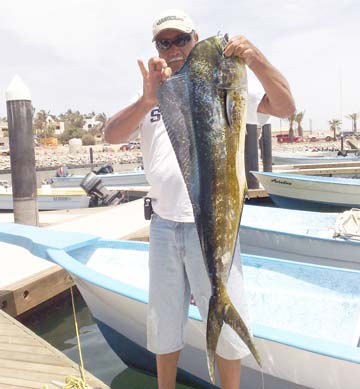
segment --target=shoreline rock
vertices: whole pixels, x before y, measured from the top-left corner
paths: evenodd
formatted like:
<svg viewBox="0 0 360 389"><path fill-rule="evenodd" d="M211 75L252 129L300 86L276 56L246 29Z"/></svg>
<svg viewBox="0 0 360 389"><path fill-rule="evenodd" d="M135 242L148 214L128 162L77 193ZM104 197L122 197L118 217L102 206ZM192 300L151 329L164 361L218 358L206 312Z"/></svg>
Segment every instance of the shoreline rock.
<svg viewBox="0 0 360 389"><path fill-rule="evenodd" d="M69 146L47 147L39 147L35 148L36 171L47 170L51 170L65 165L69 168L90 167L94 167L106 164L116 165L123 164L142 164L142 156L141 151L137 149L136 150L120 151L117 147L100 145L102 146L82 146L76 153L69 153ZM11 172L10 163L10 156L0 156L0 173L6 173ZM90 162L90 147L93 149L93 163Z"/></svg>

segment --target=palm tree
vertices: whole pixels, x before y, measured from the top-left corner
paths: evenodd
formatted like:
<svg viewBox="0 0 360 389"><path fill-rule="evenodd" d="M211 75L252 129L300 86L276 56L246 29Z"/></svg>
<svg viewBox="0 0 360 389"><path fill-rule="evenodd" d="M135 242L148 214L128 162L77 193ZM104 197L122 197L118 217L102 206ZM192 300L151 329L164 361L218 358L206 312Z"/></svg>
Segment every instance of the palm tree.
<svg viewBox="0 0 360 389"><path fill-rule="evenodd" d="M329 120L330 130L333 131L333 139L335 142L336 138L336 134L338 129L340 128L341 122L339 119L332 119L330 122Z"/></svg>
<svg viewBox="0 0 360 389"><path fill-rule="evenodd" d="M299 136L303 137L303 129L301 125L301 123L304 117L305 113L305 111L301 111L303 112L300 112L295 115L295 119L294 119L297 124L298 125L297 130Z"/></svg>
<svg viewBox="0 0 360 389"><path fill-rule="evenodd" d="M287 119L289 122L289 141L292 143L294 140L294 130L293 126L294 122L296 119L296 112L289 117Z"/></svg>
<svg viewBox="0 0 360 389"><path fill-rule="evenodd" d="M33 124L34 126L35 134L39 135L41 137L46 137L46 131L48 123L47 124L47 119L50 114L50 111L46 112L46 111L42 109L36 113Z"/></svg>
<svg viewBox="0 0 360 389"><path fill-rule="evenodd" d="M102 137L103 135L103 131L105 127L105 125L107 121L107 115L103 112L96 115L95 119L97 121L101 123L97 125L95 129L95 132L100 133Z"/></svg>
<svg viewBox="0 0 360 389"><path fill-rule="evenodd" d="M357 113L353 113L346 116L346 117L352 120L352 131L357 132L357 121L358 115Z"/></svg>

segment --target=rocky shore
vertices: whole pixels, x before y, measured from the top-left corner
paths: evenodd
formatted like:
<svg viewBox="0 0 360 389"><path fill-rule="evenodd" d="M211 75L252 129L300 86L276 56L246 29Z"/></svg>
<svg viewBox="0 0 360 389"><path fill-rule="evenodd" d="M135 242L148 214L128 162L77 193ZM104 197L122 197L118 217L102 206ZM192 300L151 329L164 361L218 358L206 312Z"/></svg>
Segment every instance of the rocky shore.
<svg viewBox="0 0 360 389"><path fill-rule="evenodd" d="M139 149L124 151L120 150L121 145L98 145L94 146L81 146L71 150L69 146L43 147L35 147L36 170L52 170L65 165L70 168L83 167L97 165L110 164L114 166L124 164L142 164L142 155ZM313 151L335 151L340 149L341 145L340 141L335 141L327 142L323 141L313 142L285 143L278 143L273 138L272 148L274 152L297 153ZM10 156L0 156L0 172L10 172ZM91 164L90 153L90 147L93 152L93 161ZM345 143L345 148L348 148Z"/></svg>
<svg viewBox="0 0 360 389"><path fill-rule="evenodd" d="M105 145L98 145L96 146L81 146L75 149L70 150L68 146L44 147L36 147L35 150L36 170L40 170L55 169L61 166L74 167L109 164L113 165L126 164L142 164L142 158L141 151L137 149L133 150L123 151L120 150L120 146L116 145L107 146ZM2 155L0 158L0 172L6 172L10 171L10 157ZM93 155L93 159L91 163L90 148L92 148Z"/></svg>

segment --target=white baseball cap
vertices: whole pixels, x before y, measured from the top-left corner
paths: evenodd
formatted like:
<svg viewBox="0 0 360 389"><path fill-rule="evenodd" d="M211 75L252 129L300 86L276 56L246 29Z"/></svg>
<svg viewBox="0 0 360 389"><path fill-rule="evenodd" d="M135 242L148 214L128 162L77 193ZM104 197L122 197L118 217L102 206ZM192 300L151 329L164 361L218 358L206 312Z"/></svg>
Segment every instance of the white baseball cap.
<svg viewBox="0 0 360 389"><path fill-rule="evenodd" d="M171 9L161 13L158 17L153 24L153 41L155 40L157 35L162 31L166 29L173 29L181 31L185 33L189 33L194 30L194 26L192 21L190 17L184 12L180 10L176 9Z"/></svg>

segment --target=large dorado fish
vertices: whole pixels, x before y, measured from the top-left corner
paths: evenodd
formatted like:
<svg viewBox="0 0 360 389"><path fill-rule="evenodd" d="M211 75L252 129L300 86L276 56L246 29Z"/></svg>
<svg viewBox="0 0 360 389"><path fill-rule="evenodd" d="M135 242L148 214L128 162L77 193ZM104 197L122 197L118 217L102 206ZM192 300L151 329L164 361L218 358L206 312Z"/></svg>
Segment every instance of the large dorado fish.
<svg viewBox="0 0 360 389"><path fill-rule="evenodd" d="M244 160L244 151L246 124L247 84L245 64L238 57L225 58L222 52L227 42L227 36L215 36L200 42L194 47L185 63L178 73L163 83L158 92L159 106L185 182L193 208L194 216L203 255L212 289L212 293L209 303L206 333L208 365L211 380L214 382L215 351L223 322L232 327L248 347L260 365L260 359L249 331L230 300L226 290L227 281L233 259L237 239L246 187Z"/></svg>

